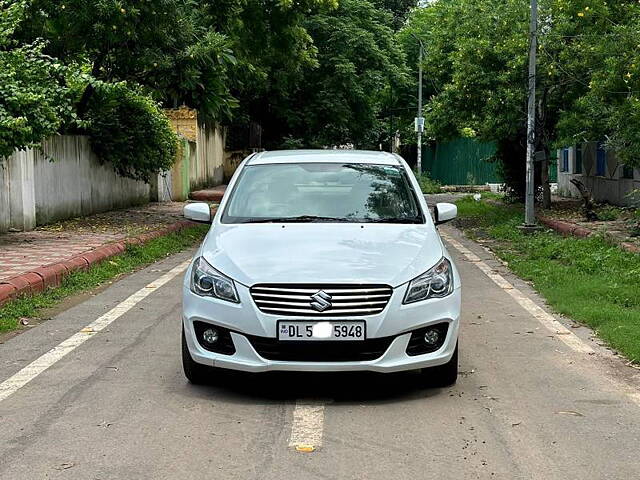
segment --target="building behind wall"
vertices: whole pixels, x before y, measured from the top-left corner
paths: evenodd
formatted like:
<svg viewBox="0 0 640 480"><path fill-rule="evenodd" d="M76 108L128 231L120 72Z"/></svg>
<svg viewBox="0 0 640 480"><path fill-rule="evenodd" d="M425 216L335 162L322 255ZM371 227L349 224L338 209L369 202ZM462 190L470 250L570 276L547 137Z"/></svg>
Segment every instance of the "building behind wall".
<svg viewBox="0 0 640 480"><path fill-rule="evenodd" d="M590 191L595 201L602 202L623 206L633 206L640 205L640 170L623 164L619 162L614 152L606 149L602 142L587 142L558 150L558 195L566 197L580 198L580 194L574 185L569 182L574 178L581 181Z"/></svg>

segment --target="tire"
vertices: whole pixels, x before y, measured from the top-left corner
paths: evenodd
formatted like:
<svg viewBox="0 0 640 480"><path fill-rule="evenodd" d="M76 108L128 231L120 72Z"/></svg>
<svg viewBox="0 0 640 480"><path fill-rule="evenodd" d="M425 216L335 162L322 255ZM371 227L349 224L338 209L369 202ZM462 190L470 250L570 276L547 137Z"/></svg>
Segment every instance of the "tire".
<svg viewBox="0 0 640 480"><path fill-rule="evenodd" d="M458 374L458 343L452 357L448 363L438 366L421 370L422 383L432 387L445 387L453 385L456 383Z"/></svg>
<svg viewBox="0 0 640 480"><path fill-rule="evenodd" d="M183 325L181 338L182 348L182 362L184 374L190 383L196 385L210 383L213 377L214 369L205 365L200 364L194 361L190 354L187 344L185 334L184 327Z"/></svg>

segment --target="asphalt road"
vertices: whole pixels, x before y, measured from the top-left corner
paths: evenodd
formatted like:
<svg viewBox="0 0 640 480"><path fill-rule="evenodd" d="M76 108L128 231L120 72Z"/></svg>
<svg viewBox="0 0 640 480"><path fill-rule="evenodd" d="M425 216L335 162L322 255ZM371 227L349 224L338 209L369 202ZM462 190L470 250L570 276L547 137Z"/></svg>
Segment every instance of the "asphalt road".
<svg viewBox="0 0 640 480"><path fill-rule="evenodd" d="M307 374L227 375L214 385L193 387L184 380L180 363L180 274L161 286L151 283L189 258L189 252L177 255L128 277L48 321L0 345L0 413L0 478L9 480L60 479L381 479L640 479L640 402L639 373L591 340L589 330L559 327L538 305L542 305L528 286L514 278L480 246L461 238L451 227L444 229L466 256L452 246L463 279L464 298L461 346L461 375L455 388L421 389L412 373L388 375L373 374L325 375ZM302 453L289 445L295 431L309 437L316 450ZM127 310L103 316L140 289L147 293ZM60 347L26 371L25 367L70 337L64 357ZM110 319L99 332L84 328L99 318ZM31 380L21 386L14 375Z"/></svg>

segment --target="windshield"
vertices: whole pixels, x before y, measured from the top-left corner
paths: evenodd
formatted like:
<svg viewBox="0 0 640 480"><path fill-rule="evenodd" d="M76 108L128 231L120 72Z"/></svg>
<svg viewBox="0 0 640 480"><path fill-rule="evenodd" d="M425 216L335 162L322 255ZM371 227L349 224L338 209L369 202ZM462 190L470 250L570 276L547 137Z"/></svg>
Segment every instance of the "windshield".
<svg viewBox="0 0 640 480"><path fill-rule="evenodd" d="M237 182L222 218L222 223L250 223L283 221L300 222L374 222L397 223L424 223L417 201L403 168L395 166L365 164L304 163L300 164L275 164L246 166Z"/></svg>

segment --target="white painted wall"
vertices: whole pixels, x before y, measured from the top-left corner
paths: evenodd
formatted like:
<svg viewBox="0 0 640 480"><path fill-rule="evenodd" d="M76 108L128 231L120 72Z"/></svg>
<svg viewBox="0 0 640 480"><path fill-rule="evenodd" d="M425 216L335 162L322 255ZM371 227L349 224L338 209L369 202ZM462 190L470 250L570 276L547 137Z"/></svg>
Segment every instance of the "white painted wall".
<svg viewBox="0 0 640 480"><path fill-rule="evenodd" d="M217 126L208 127L198 125L197 142L186 159L180 159L166 178L159 177L152 180L151 185L118 176L109 164L102 165L91 150L88 137L82 136L56 136L43 142L41 149L17 152L7 159L0 161L0 232L5 232L11 228L26 230L59 220L77 217L146 203L150 200L159 201L186 199L190 191L203 187L220 185L224 178L225 136L224 129Z"/></svg>
<svg viewBox="0 0 640 480"><path fill-rule="evenodd" d="M56 136L44 142L41 149L18 152L0 163L0 232L12 228L26 230L58 220L77 217L149 202L150 188L148 184L118 176L110 165L102 165L90 148L88 138L83 136Z"/></svg>
<svg viewBox="0 0 640 480"><path fill-rule="evenodd" d="M11 229L24 230L32 230L36 224L34 191L35 191L33 166L34 162L34 151L29 149L24 151L16 151L10 158L0 161L0 232Z"/></svg>
<svg viewBox="0 0 640 480"><path fill-rule="evenodd" d="M197 141L197 153L195 162L191 162L189 176L191 190L195 190L202 187L213 186L221 184L224 179L225 136L225 130L219 126L209 126L202 124L198 124Z"/></svg>
<svg viewBox="0 0 640 480"><path fill-rule="evenodd" d="M562 172L562 150L558 150L558 195L568 197L581 198L577 189L569 181L574 178L580 180L590 191L594 200L598 202L606 202L614 205L627 206L634 206L639 204L637 196L629 195L633 190L640 190L640 169L634 169L634 179L622 179L623 168L618 163L614 155L609 154L605 176L596 176L595 158L592 152L587 152L587 144L583 145L583 173L574 173L576 169L576 147L569 147L569 168L567 172Z"/></svg>
<svg viewBox="0 0 640 480"><path fill-rule="evenodd" d="M34 165L36 216L38 225L49 223L56 220L77 217L149 202L149 185L142 182L120 177L109 164L102 165L90 148L88 138L83 136L58 136L44 142L42 152L36 153Z"/></svg>
<svg viewBox="0 0 640 480"><path fill-rule="evenodd" d="M9 168L9 164L7 160L0 160L0 232L6 232L10 227L10 207L9 174L10 176Z"/></svg>

